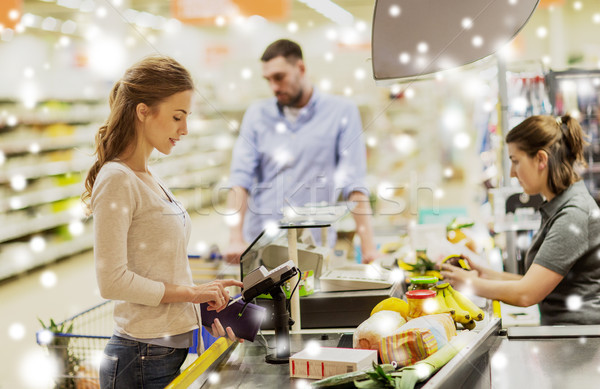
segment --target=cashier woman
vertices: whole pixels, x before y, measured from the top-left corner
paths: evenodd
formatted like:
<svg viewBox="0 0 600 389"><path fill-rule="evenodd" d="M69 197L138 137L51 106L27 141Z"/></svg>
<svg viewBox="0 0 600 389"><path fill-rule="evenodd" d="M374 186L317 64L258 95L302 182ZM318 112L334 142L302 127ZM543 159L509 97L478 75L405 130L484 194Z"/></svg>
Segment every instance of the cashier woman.
<svg viewBox="0 0 600 389"><path fill-rule="evenodd" d="M578 174L577 167L585 165L583 151L585 143L583 132L578 122L568 115L560 117L536 116L528 118L511 130L506 137L511 166L511 176L518 179L525 193L530 195L541 194L546 199L540 209L542 219L540 228L533 238L531 246L526 253L525 262L526 274L520 275L504 272L497 272L468 260L474 271L468 271L446 264L442 265L442 275L455 287L471 288L474 293L486 298L499 300L508 304L525 307L539 303L542 325L584 324L600 324L600 250L592 250L600 241L600 210Z"/></svg>

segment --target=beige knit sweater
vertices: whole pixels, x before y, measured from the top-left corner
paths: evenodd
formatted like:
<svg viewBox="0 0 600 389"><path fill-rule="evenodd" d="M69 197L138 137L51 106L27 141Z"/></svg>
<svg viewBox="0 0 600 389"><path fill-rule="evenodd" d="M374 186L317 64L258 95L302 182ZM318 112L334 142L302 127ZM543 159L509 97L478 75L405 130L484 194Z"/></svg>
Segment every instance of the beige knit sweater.
<svg viewBox="0 0 600 389"><path fill-rule="evenodd" d="M187 246L190 235L190 220L182 205L162 198L145 183L124 163L113 161L105 164L101 169L94 184L91 198L94 226L94 252L98 285L103 298L115 300L114 318L117 331L136 338L156 338L181 334L199 327L200 319L199 310L191 303L179 303L159 304L165 292L164 283L184 285L193 285L187 254ZM175 196L161 183L172 200Z"/></svg>

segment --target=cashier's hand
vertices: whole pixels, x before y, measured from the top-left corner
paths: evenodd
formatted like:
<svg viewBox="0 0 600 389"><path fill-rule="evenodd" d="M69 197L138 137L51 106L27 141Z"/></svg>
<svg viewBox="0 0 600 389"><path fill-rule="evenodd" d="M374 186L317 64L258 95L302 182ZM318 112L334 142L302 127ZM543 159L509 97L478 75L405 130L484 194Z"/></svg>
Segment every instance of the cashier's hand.
<svg viewBox="0 0 600 389"><path fill-rule="evenodd" d="M479 277L478 271L474 270L468 271L456 266L450 264L444 263L441 267L441 274L444 278L444 282L445 281L449 282L454 288L460 288L467 285L471 284L473 280Z"/></svg>
<svg viewBox="0 0 600 389"><path fill-rule="evenodd" d="M366 251L361 253L361 261L363 264L367 264L371 263L383 255L383 254L375 249L368 251Z"/></svg>
<svg viewBox="0 0 600 389"><path fill-rule="evenodd" d="M226 262L231 264L235 264L240 262L241 255L249 245L245 242L241 241L232 241L229 245L225 251L224 256Z"/></svg>
<svg viewBox="0 0 600 389"><path fill-rule="evenodd" d="M194 303L208 303L208 310L214 310L218 312L226 308L230 300L229 293L225 288L231 286L243 287L243 283L239 281L231 279L227 279L223 280L216 280L208 283L197 285L191 287L192 293L192 297L190 301Z"/></svg>
<svg viewBox="0 0 600 389"><path fill-rule="evenodd" d="M235 341L237 340L241 343L245 340L241 338L237 338L231 327L227 327L224 329L219 319L215 318L210 330L211 335L215 337L223 337L227 335L230 340Z"/></svg>

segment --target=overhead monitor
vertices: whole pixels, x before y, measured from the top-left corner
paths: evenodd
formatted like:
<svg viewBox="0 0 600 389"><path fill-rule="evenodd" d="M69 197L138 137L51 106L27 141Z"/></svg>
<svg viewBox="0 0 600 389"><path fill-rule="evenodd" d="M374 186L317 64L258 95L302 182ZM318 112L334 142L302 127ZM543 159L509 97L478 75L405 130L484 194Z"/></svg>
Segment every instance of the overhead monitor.
<svg viewBox="0 0 600 389"><path fill-rule="evenodd" d="M388 80L402 78L413 78L471 63L495 53L512 39L524 27L540 0L377 0L375 5L372 36L372 54L373 72L375 80Z"/></svg>

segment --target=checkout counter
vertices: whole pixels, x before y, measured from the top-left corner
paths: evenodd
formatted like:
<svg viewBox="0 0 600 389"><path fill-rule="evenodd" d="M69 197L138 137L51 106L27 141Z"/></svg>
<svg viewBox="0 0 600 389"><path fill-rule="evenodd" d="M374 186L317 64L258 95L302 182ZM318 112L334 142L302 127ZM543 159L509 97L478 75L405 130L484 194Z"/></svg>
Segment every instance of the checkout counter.
<svg viewBox="0 0 600 389"><path fill-rule="evenodd" d="M478 323L473 331L477 334L463 350L426 381L417 384L416 388L479 389L496 388L584 388L595 387L600 376L600 326L580 326L548 327L532 326L503 328L502 319L493 313L491 301L486 301L486 318ZM191 365L167 388L171 389L188 388L309 388L311 380L290 377L289 364L268 364L264 358L273 352L276 342L274 331L263 328L263 333L252 342L232 342L223 338L197 359L202 361ZM391 296L401 297L404 292L401 281L388 288L368 291L317 292L313 295L301 298L302 328L289 331L290 351L292 355L302 350L310 344L325 347L352 347L352 332L366 318L375 301ZM242 275L255 265L258 259L265 263L263 255L275 249L267 247L271 244L284 245L281 234L274 234L273 240L257 239L248 253L247 262L242 260ZM315 271L322 272L322 266L316 260L320 252L303 247L298 251L307 250L312 252L298 255L300 259L305 258L305 266L313 266Z"/></svg>
<svg viewBox="0 0 600 389"><path fill-rule="evenodd" d="M536 327L514 327L502 329L501 318L489 317L478 323L475 329L477 336L457 355L428 380L415 387L420 388L473 389L496 388L595 388L599 374L600 358L600 326ZM185 386L172 386L172 388L271 388L290 389L309 388L311 380L290 378L289 366L267 364L264 359L268 351L258 340L254 342L229 343L216 360ZM304 330L290 333L292 353L300 351L310 342L315 342L323 347L335 347L347 341L352 332L331 329L327 330ZM274 344L273 336L269 334L264 336L269 344ZM188 368L182 375L194 376L193 369Z"/></svg>

